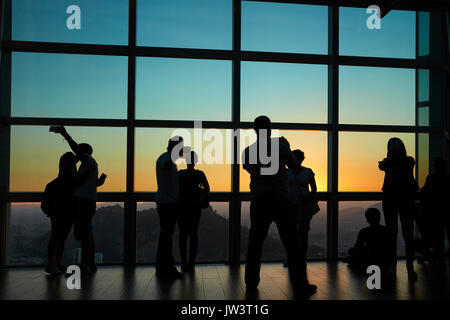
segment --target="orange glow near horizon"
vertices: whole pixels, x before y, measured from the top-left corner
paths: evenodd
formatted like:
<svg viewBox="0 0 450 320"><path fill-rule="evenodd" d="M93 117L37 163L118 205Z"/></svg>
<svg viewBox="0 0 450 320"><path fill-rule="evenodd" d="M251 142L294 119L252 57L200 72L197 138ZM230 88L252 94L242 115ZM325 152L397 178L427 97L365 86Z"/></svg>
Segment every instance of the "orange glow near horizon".
<svg viewBox="0 0 450 320"><path fill-rule="evenodd" d="M59 156L70 150L66 142L59 136L48 132L48 127L40 126L13 126L11 130L11 159L10 192L36 192L43 191L47 183L57 176ZM386 156L386 148L388 139L396 135L404 141L409 155L415 157L415 134L408 133L340 132L339 137L339 191L381 191L384 175L378 168L378 162ZM89 142L94 147L94 156L99 164L99 173L105 172L108 176L106 183L97 191L102 192L124 192L126 177L126 128L107 128L71 127L67 129L77 142ZM135 192L153 192L157 190L155 169L156 159L166 150L168 139L177 132L172 128L137 128L136 132L135 157ZM318 191L327 192L327 166L328 162L327 147L327 131L308 131L280 130L278 134L274 130L274 136L280 135L286 137L290 143L291 148L304 150L306 158L304 164L315 172ZM204 171L210 183L212 192L231 192L231 167L227 146L232 139L227 139L221 147L222 157L229 164L198 164L196 168ZM244 192L249 191L250 175L240 168L240 191ZM249 135L247 141L241 140L241 151L256 139L253 130L243 130L241 136ZM195 151L196 141L189 141L189 136L193 137L193 129L184 130L185 145L191 145ZM423 181L428 173L428 161L423 161L418 174ZM216 130L223 135L227 134L231 136L231 130ZM426 155L427 143L422 143L422 154ZM185 169L185 164L182 159L178 165L178 169ZM213 142L203 142L204 151Z"/></svg>
<svg viewBox="0 0 450 320"><path fill-rule="evenodd" d="M184 139L184 145L189 146L198 153L195 147L198 141L193 133L193 129L155 128L140 128L136 129L135 156L135 191L142 192L153 192L157 191L156 174L156 162L159 156L166 151L169 138L180 134ZM211 188L211 192L227 192L231 191L231 165L226 151L227 143L223 141L222 147L218 146L222 153L223 163L227 159L228 164L212 164L200 163L196 165L196 169L201 170L205 173ZM216 130L224 137L231 134L231 130ZM185 169L186 167L184 160L180 159L178 165L178 170ZM213 141L203 143L203 152L206 153L206 149L215 141Z"/></svg>
<svg viewBox="0 0 450 320"><path fill-rule="evenodd" d="M47 183L58 175L59 157L66 152L71 151L68 145L60 135L48 132L48 126L11 126L11 155L10 192L24 192L43 191ZM94 150L93 156L99 164L99 175L103 172L108 176L104 185L97 190L107 192L125 192L126 152L126 128L120 128L66 127L69 133L78 143L85 142L91 144Z"/></svg>
<svg viewBox="0 0 450 320"><path fill-rule="evenodd" d="M415 141L413 133L384 133L362 132L341 132L339 135L339 191L349 191L372 192L381 191L384 178L384 172L378 169L378 162L386 157L388 140L392 137L398 137L404 142L408 155L415 157Z"/></svg>
<svg viewBox="0 0 450 320"><path fill-rule="evenodd" d="M284 130L279 130L279 132L274 131L273 136L284 136L289 142L291 150L300 149L305 153L305 158L303 166L311 168L314 172L318 191L327 191L327 132L319 131L306 131ZM250 176L240 165L240 191L249 191ZM245 147L257 140L253 130L245 130L244 132L251 137L249 140L241 142L241 154Z"/></svg>

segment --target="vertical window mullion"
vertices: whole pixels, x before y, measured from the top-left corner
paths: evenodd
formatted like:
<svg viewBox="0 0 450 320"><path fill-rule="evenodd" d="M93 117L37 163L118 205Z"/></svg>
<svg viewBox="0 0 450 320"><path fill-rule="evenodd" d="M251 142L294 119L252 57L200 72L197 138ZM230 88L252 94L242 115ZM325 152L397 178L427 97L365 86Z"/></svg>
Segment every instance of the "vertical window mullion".
<svg viewBox="0 0 450 320"><path fill-rule="evenodd" d="M328 52L331 57L331 62L328 66L328 124L331 125L331 131L328 132L328 191L330 195L327 207L327 260L332 261L337 260L338 246L338 156L338 78L338 68L337 59L339 52L339 8L336 6L330 6L328 20Z"/></svg>
<svg viewBox="0 0 450 320"><path fill-rule="evenodd" d="M129 51L128 60L128 87L127 110L127 158L126 181L126 195L124 220L124 265L134 266L136 262L136 215L137 207L134 195L134 160L135 138L135 102L136 80L136 32L137 0L129 0L129 42L128 47Z"/></svg>

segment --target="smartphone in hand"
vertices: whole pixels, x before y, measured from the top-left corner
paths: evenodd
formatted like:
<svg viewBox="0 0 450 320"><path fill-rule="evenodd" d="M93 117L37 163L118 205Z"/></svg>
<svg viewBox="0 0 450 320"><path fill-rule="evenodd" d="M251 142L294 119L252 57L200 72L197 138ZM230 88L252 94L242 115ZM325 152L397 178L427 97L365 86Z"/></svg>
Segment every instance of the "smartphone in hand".
<svg viewBox="0 0 450 320"><path fill-rule="evenodd" d="M105 180L107 176L105 173L102 173L100 177L101 180Z"/></svg>

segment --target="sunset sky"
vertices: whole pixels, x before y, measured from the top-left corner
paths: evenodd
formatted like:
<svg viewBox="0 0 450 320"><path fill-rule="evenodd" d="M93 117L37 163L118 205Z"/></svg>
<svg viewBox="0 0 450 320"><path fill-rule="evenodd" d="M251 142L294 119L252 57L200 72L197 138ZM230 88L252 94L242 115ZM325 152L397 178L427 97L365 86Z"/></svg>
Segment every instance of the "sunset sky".
<svg viewBox="0 0 450 320"><path fill-rule="evenodd" d="M12 54L12 94L11 116L16 117L57 117L125 119L127 114L127 57L29 53ZM136 77L136 119L199 120L231 121L232 61L138 57ZM274 122L327 123L328 70L326 65L316 65L243 61L241 65L241 121L251 121L260 114L269 115ZM13 2L13 40L21 40L126 45L128 41L128 1L89 1L44 1L23 0ZM230 50L232 45L232 0L198 0L186 6L179 0L139 1L138 6L137 45ZM407 125L415 125L415 70L407 69L341 66L339 70L339 123ZM242 50L327 54L328 34L328 8L323 6L244 2L242 6ZM415 58L415 13L392 11L382 21L382 30L367 30L365 9L340 8L340 55L406 58ZM61 137L48 132L48 126L13 126L11 130L11 191L42 191L46 183L56 176L59 156L70 149ZM339 134L339 191L381 191L383 174L377 167L378 161L385 157L387 141L393 136L400 137L405 143L409 154L415 157L415 134L343 132ZM109 176L101 191L125 191L126 153L126 128L110 128L68 127L69 131L77 141L91 143L101 171ZM140 128L136 130L135 155L135 191L156 191L155 160L165 149L174 129L154 129ZM290 141L292 149L302 149L307 157L304 164L315 172L319 191L327 191L327 131L280 131ZM197 167L205 172L214 191L231 191L231 164L209 165L204 164ZM82 30L70 31L65 26L67 15L64 10L71 4L78 4L82 11ZM249 175L241 170L240 191L248 191ZM224 134L231 130L219 130Z"/></svg>

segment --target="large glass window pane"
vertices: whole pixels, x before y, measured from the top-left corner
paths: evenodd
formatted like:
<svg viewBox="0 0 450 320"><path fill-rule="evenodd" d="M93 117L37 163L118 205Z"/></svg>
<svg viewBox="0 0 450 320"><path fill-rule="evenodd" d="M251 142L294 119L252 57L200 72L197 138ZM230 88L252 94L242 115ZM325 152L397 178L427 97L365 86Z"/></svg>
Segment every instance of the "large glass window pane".
<svg viewBox="0 0 450 320"><path fill-rule="evenodd" d="M227 260L228 254L228 218L229 212L228 203L212 202L210 207L202 211L198 232L199 238L199 242L196 262L222 262ZM155 203L138 203L137 212L137 263L155 263L158 242L160 229L159 224L159 220ZM173 255L176 261L180 262L179 248L178 243L179 233L178 226L173 238Z"/></svg>
<svg viewBox="0 0 450 320"><path fill-rule="evenodd" d="M300 149L305 153L305 158L303 165L310 168L314 171L318 191L327 191L327 133L319 131L273 130L272 136L284 136L290 143L291 150ZM256 141L256 135L253 129L246 130L241 130L240 149L240 155L242 155L243 150L248 146ZM250 176L248 172L243 169L241 163L240 170L240 192L246 192L250 191Z"/></svg>
<svg viewBox="0 0 450 320"><path fill-rule="evenodd" d="M9 263L12 265L42 265L47 263L47 247L51 232L51 225L50 220L42 211L40 207L40 203L12 203L10 207L11 211L10 219L9 246ZM123 213L124 211L122 203L97 203L97 211L92 222L94 236L96 240L96 263L121 263L123 260ZM81 257L80 243L75 241L72 230L67 238L66 247L63 258L63 263L68 264L79 264Z"/></svg>
<svg viewBox="0 0 450 320"><path fill-rule="evenodd" d="M421 126L429 126L429 107L427 106L425 107L419 107L418 110L418 125Z"/></svg>
<svg viewBox="0 0 450 320"><path fill-rule="evenodd" d="M273 3L268 2L242 1L242 50L297 53L327 54L328 46L328 7L324 6Z"/></svg>
<svg viewBox="0 0 450 320"><path fill-rule="evenodd" d="M380 29L369 29L368 27L372 14L367 13L367 8L361 8L339 7L339 19L340 23L339 30L339 55L379 57L398 58L404 58L415 59L416 29L416 14L412 11L403 11L391 10L386 16L381 19L380 25Z"/></svg>
<svg viewBox="0 0 450 320"><path fill-rule="evenodd" d="M124 218L124 212L123 203L97 203L97 211L92 222L93 231L96 243L96 263L123 263L123 250L124 228L123 224ZM81 259L80 255L77 259Z"/></svg>
<svg viewBox="0 0 450 320"><path fill-rule="evenodd" d="M9 248L9 264L14 265L23 265L46 264L47 260L47 245L50 238L51 225L49 218L47 218L40 208L40 203L10 203L10 216L9 239L8 244Z"/></svg>
<svg viewBox="0 0 450 320"><path fill-rule="evenodd" d="M272 224L265 239L263 249L262 257L262 261L283 261L285 258L285 252L282 244L275 224ZM240 257L241 261L246 261L248 247L249 233L251 224L250 219L250 202L241 202L241 230L240 241L241 251Z"/></svg>
<svg viewBox="0 0 450 320"><path fill-rule="evenodd" d="M127 57L121 57L84 55L13 52L12 57L11 103L11 115L15 117L80 118L126 118L127 111Z"/></svg>
<svg viewBox="0 0 450 320"><path fill-rule="evenodd" d="M417 73L418 79L418 101L421 102L429 101L429 93L430 87L429 89L430 83L430 74L429 69L418 69Z"/></svg>
<svg viewBox="0 0 450 320"><path fill-rule="evenodd" d="M397 137L401 139L404 143L409 156L415 157L415 137L413 133L383 133L361 132L340 132L339 137L339 191L360 191L362 192L381 191L385 173L378 168L378 161L385 159L387 152L387 144L390 138Z"/></svg>
<svg viewBox="0 0 450 320"><path fill-rule="evenodd" d="M326 239L327 207L326 202L318 202L321 210L312 218L309 233L309 240L307 254L307 258L316 259L326 259ZM265 239L263 250L262 260L267 261L283 261L285 258L285 252L275 223L272 223ZM247 253L248 246L249 232L251 224L250 219L250 202L242 202L241 207L241 261L245 261Z"/></svg>
<svg viewBox="0 0 450 320"><path fill-rule="evenodd" d="M341 66L339 70L339 123L352 124L406 125L415 125L415 71L412 69L401 69L370 67L357 67Z"/></svg>
<svg viewBox="0 0 450 320"><path fill-rule="evenodd" d="M258 116L263 114L269 116L273 122L325 123L327 122L327 80L328 75L327 66L319 65L255 62L242 62L241 79L241 121L252 121Z"/></svg>
<svg viewBox="0 0 450 320"><path fill-rule="evenodd" d="M137 58L136 104L136 118L141 119L187 120L231 120L231 61L205 60L181 59L149 58Z"/></svg>
<svg viewBox="0 0 450 320"><path fill-rule="evenodd" d="M11 126L11 152L10 191L15 192L43 191L47 183L54 179L58 174L59 157L66 152L70 151L68 144L61 136L50 132L48 126ZM78 143L87 142L94 148L93 156L99 164L99 175L103 172L108 176L104 185L98 188L98 191L125 191L126 157L126 128L75 127L67 127L69 133Z"/></svg>
<svg viewBox="0 0 450 320"><path fill-rule="evenodd" d="M55 42L101 44L107 44L126 45L128 41L128 0L95 0L97 1L85 0L72 1L64 0L42 0L38 1L34 0L14 0L12 3L12 31L13 40Z"/></svg>
<svg viewBox="0 0 450 320"><path fill-rule="evenodd" d="M141 46L179 47L188 48L217 49L231 49L232 43L232 0L198 0L194 1L184 0L138 0L137 3L137 43Z"/></svg>
<svg viewBox="0 0 450 320"><path fill-rule="evenodd" d="M183 137L185 146L191 147L198 155L199 161L195 168L204 171L213 192L224 191L231 191L231 143L232 139L231 130L205 129L201 132L197 131L200 136L196 137L193 129L157 128L138 128L136 132L135 171L135 191L157 191L156 174L155 168L157 159L162 153L166 152L169 139L174 136L179 135ZM179 169L185 169L186 165L184 160L180 159L177 163Z"/></svg>
<svg viewBox="0 0 450 320"><path fill-rule="evenodd" d="M348 257L348 249L352 248L356 241L358 233L361 229L369 226L365 217L365 211L369 208L377 208L381 214L381 224L385 226L382 206L382 202L378 201L347 201L343 202L339 202L339 219L338 242L338 253L339 257ZM402 237L401 229L399 220L399 227L397 241L397 254L400 258L405 256L405 250L404 241Z"/></svg>
<svg viewBox="0 0 450 320"><path fill-rule="evenodd" d="M319 202L320 211L314 215L311 221L308 242L307 258L314 259L326 259L327 237L327 203L328 202L324 201Z"/></svg>
<svg viewBox="0 0 450 320"><path fill-rule="evenodd" d="M430 12L419 12L417 13L418 17L418 24L417 28L418 44L418 51L417 55L420 56L425 56L430 54Z"/></svg>

